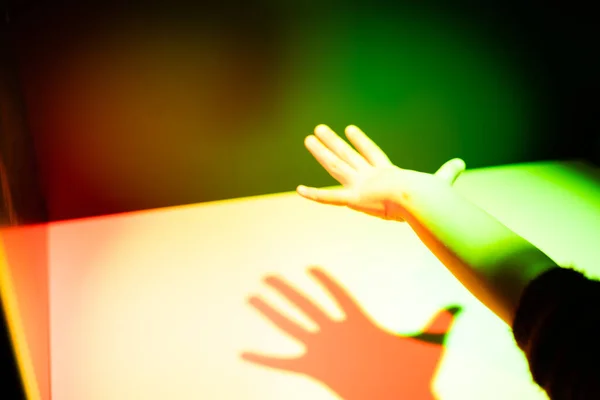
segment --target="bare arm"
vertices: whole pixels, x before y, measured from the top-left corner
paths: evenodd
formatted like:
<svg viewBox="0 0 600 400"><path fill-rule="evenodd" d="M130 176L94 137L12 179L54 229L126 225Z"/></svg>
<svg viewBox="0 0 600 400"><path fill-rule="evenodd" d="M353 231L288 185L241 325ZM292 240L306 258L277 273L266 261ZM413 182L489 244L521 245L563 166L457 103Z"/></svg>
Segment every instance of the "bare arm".
<svg viewBox="0 0 600 400"><path fill-rule="evenodd" d="M326 190L300 186L297 191L303 197L326 204L344 206L382 218L408 222L422 241L468 290L508 324L512 324L516 308L523 290L531 280L546 270L557 266L551 259L529 242L512 231L486 212L460 195L451 185L465 168L463 160L454 159L446 163L434 175L404 169L394 166L380 148L355 126L346 128L346 135L357 151L350 146L326 126L320 124L305 142L308 149L325 169L345 187L341 189Z"/></svg>
<svg viewBox="0 0 600 400"><path fill-rule="evenodd" d="M529 242L515 233L489 214L462 196L452 186L436 184L422 184L423 177L413 184L409 183L393 192L393 200L387 205L393 209L392 214L401 216L413 229L422 241L462 284L485 305L507 323L512 326L514 315L523 291L530 281L546 270L557 266L549 257ZM428 179L436 178L431 175Z"/></svg>

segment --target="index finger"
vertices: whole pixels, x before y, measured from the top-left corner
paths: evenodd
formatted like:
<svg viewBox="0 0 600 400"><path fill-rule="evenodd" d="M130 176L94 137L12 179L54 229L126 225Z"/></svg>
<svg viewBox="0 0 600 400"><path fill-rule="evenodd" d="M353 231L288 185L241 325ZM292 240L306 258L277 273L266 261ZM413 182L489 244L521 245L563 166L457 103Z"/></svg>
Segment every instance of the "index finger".
<svg viewBox="0 0 600 400"><path fill-rule="evenodd" d="M295 322L285 316L260 298L253 296L248 300L249 304L253 307L272 323L285 333L303 343L305 343L311 335L311 333Z"/></svg>
<svg viewBox="0 0 600 400"><path fill-rule="evenodd" d="M352 298L342 286L336 282L327 274L319 268L313 267L309 271L312 276L328 291L331 296L338 304L347 317L364 316L364 313L360 307Z"/></svg>
<svg viewBox="0 0 600 400"><path fill-rule="evenodd" d="M329 317L315 304L303 294L281 279L277 277L268 277L265 282L280 293L284 297L293 304L320 327L330 321Z"/></svg>
<svg viewBox="0 0 600 400"><path fill-rule="evenodd" d="M352 144L369 163L374 166L388 166L392 164L387 156L378 145L373 142L364 132L354 125L351 125L346 128L345 132L347 137Z"/></svg>
<svg viewBox="0 0 600 400"><path fill-rule="evenodd" d="M356 169L363 167L368 166L368 162L353 148L326 125L320 125L315 128L315 136L341 159L348 163L352 167Z"/></svg>

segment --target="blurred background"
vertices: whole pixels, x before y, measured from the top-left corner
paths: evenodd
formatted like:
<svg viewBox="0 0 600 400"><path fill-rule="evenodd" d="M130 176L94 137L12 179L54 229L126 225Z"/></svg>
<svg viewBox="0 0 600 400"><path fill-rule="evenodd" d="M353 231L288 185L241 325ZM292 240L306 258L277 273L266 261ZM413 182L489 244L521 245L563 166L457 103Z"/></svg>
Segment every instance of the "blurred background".
<svg viewBox="0 0 600 400"><path fill-rule="evenodd" d="M347 124L356 124L372 137L398 166L432 172L450 157L463 157L470 168L543 160L583 159L593 165L600 162L598 123L599 58L594 39L598 34L592 11L575 2L559 6L511 1L418 2L367 0L264 0L162 1L146 1L139 6L120 1L10 0L0 10L0 169L2 180L1 224L5 226L71 219L294 190L297 184L326 185L335 184L303 147L303 138L322 122L341 132ZM1 358L14 367L8 336L4 334ZM17 389L16 371L5 384Z"/></svg>

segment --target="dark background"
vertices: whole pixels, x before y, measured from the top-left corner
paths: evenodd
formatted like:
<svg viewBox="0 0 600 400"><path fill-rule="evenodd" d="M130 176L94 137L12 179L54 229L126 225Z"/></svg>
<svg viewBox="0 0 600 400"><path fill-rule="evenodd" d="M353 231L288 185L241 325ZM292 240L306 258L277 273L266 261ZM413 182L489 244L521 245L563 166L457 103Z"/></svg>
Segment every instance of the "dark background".
<svg viewBox="0 0 600 400"><path fill-rule="evenodd" d="M597 165L600 161L600 144L598 136L598 26L592 6L583 7L583 2L554 6L515 1L455 2L450 6L427 0L418 6L398 1L302 1L293 6L281 0L196 2L193 7L182 1L149 1L138 7L113 1L11 1L3 6L0 21L0 154L5 167L13 218L9 218L6 201L0 214L2 225L46 222L293 190L299 182L318 186L334 184L304 150L301 140L320 122L339 130L351 122L360 126L402 167L431 171L451 157L462 156L471 168L543 160L582 159ZM3 325L0 359L10 367L2 376L2 392L20 388L6 330Z"/></svg>

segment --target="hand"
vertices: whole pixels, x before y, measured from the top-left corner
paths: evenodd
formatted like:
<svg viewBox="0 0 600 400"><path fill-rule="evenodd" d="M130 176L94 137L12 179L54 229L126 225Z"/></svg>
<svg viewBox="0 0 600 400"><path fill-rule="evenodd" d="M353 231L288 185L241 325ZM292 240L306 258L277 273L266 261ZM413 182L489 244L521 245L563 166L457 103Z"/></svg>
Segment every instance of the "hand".
<svg viewBox="0 0 600 400"><path fill-rule="evenodd" d="M265 317L285 333L305 345L306 351L302 356L295 358L284 358L243 352L242 358L249 362L270 368L307 375L324 384L344 400L389 400L410 399L417 400L432 399L431 382L443 353L443 343L459 308L454 307L443 310L437 314L422 333L411 336L399 336L380 327L371 319L340 285L319 268L312 268L309 273L329 292L346 316L342 321L333 320L307 297L278 277L269 277L264 281L292 303L319 326L318 332L312 332L290 320L260 298L251 296L249 303Z"/></svg>
<svg viewBox="0 0 600 400"><path fill-rule="evenodd" d="M464 160L455 158L443 164L435 174L430 174L402 169L392 164L386 154L368 137L359 128L352 126L346 127L346 135L356 150L325 125L320 125L315 128L315 134L306 137L305 146L316 159L344 188L334 189L321 189L303 186L298 187L297 192L305 198L325 204L343 206L385 219L403 220L401 216L396 214L390 204L395 194L409 184L414 186L440 185L452 185L465 168Z"/></svg>

